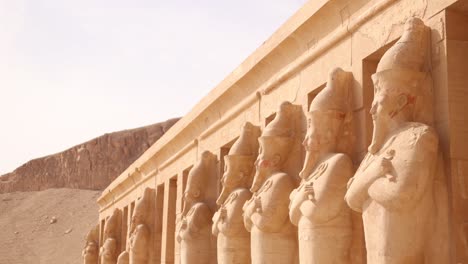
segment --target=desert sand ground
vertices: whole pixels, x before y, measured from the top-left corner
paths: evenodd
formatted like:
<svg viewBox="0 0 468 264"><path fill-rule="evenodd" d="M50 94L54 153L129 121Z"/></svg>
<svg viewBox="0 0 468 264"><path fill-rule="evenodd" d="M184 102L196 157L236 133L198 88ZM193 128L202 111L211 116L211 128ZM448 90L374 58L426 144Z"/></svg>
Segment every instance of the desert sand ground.
<svg viewBox="0 0 468 264"><path fill-rule="evenodd" d="M96 201L101 191L96 191L72 189L49 189L44 191L32 192L17 192L0 194L0 264L73 264L82 263L81 256L81 250L84 245L84 238L89 229L98 222L98 209ZM57 220L56 223L50 224L51 219L55 216Z"/></svg>

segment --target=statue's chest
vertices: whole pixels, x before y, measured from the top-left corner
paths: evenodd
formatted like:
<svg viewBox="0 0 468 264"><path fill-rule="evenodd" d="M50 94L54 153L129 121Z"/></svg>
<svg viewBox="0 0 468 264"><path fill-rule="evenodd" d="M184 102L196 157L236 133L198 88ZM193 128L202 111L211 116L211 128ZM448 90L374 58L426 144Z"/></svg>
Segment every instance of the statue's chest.
<svg viewBox="0 0 468 264"><path fill-rule="evenodd" d="M298 191L303 191L303 189L307 186L313 186L315 190L316 189L321 189L325 185L327 180L330 176L330 170L328 162L322 162L322 163L317 166L317 167L313 172L307 179L302 182L298 188Z"/></svg>
<svg viewBox="0 0 468 264"><path fill-rule="evenodd" d="M268 179L262 186L255 195L255 197L259 197L263 200L264 199L269 199L273 197L273 193L274 183L272 179Z"/></svg>
<svg viewBox="0 0 468 264"><path fill-rule="evenodd" d="M234 192L229 195L224 204L224 206L226 209L226 210L230 211L234 210L240 201L239 196L239 194Z"/></svg>

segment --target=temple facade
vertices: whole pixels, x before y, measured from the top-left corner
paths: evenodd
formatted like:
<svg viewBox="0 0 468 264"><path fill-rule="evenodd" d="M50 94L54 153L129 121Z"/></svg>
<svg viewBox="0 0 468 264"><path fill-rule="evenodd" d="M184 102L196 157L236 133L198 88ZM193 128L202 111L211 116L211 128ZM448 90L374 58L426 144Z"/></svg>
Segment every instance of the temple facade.
<svg viewBox="0 0 468 264"><path fill-rule="evenodd" d="M468 109L468 0L310 0L265 42L103 191L99 199L99 223L83 254L97 254L96 244L100 244L99 257L85 256L85 263L152 263L401 263L468 263Z"/></svg>

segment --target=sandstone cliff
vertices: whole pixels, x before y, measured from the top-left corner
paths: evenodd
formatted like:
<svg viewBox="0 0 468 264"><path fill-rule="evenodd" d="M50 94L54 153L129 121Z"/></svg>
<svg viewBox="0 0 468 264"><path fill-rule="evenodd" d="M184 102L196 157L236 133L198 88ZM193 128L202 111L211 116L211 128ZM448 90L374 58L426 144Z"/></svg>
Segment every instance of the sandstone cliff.
<svg viewBox="0 0 468 264"><path fill-rule="evenodd" d="M43 190L51 188L67 188L101 190L106 187L122 172L169 129L178 119L176 118L152 125L134 129L121 131L107 134L78 145L59 153L36 159L29 161L12 172L4 175L0 177L0 193L19 191L34 191Z"/></svg>

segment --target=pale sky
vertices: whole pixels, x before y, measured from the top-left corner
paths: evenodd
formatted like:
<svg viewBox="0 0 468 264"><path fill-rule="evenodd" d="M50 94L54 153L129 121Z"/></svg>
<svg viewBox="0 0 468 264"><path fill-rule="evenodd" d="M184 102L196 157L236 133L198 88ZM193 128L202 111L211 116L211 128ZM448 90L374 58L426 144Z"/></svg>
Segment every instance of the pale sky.
<svg viewBox="0 0 468 264"><path fill-rule="evenodd" d="M31 159L59 152L105 133L147 125L186 114L204 96L232 71L257 48L281 25L304 4L307 0L166 0L0 0L0 175L9 172Z"/></svg>

